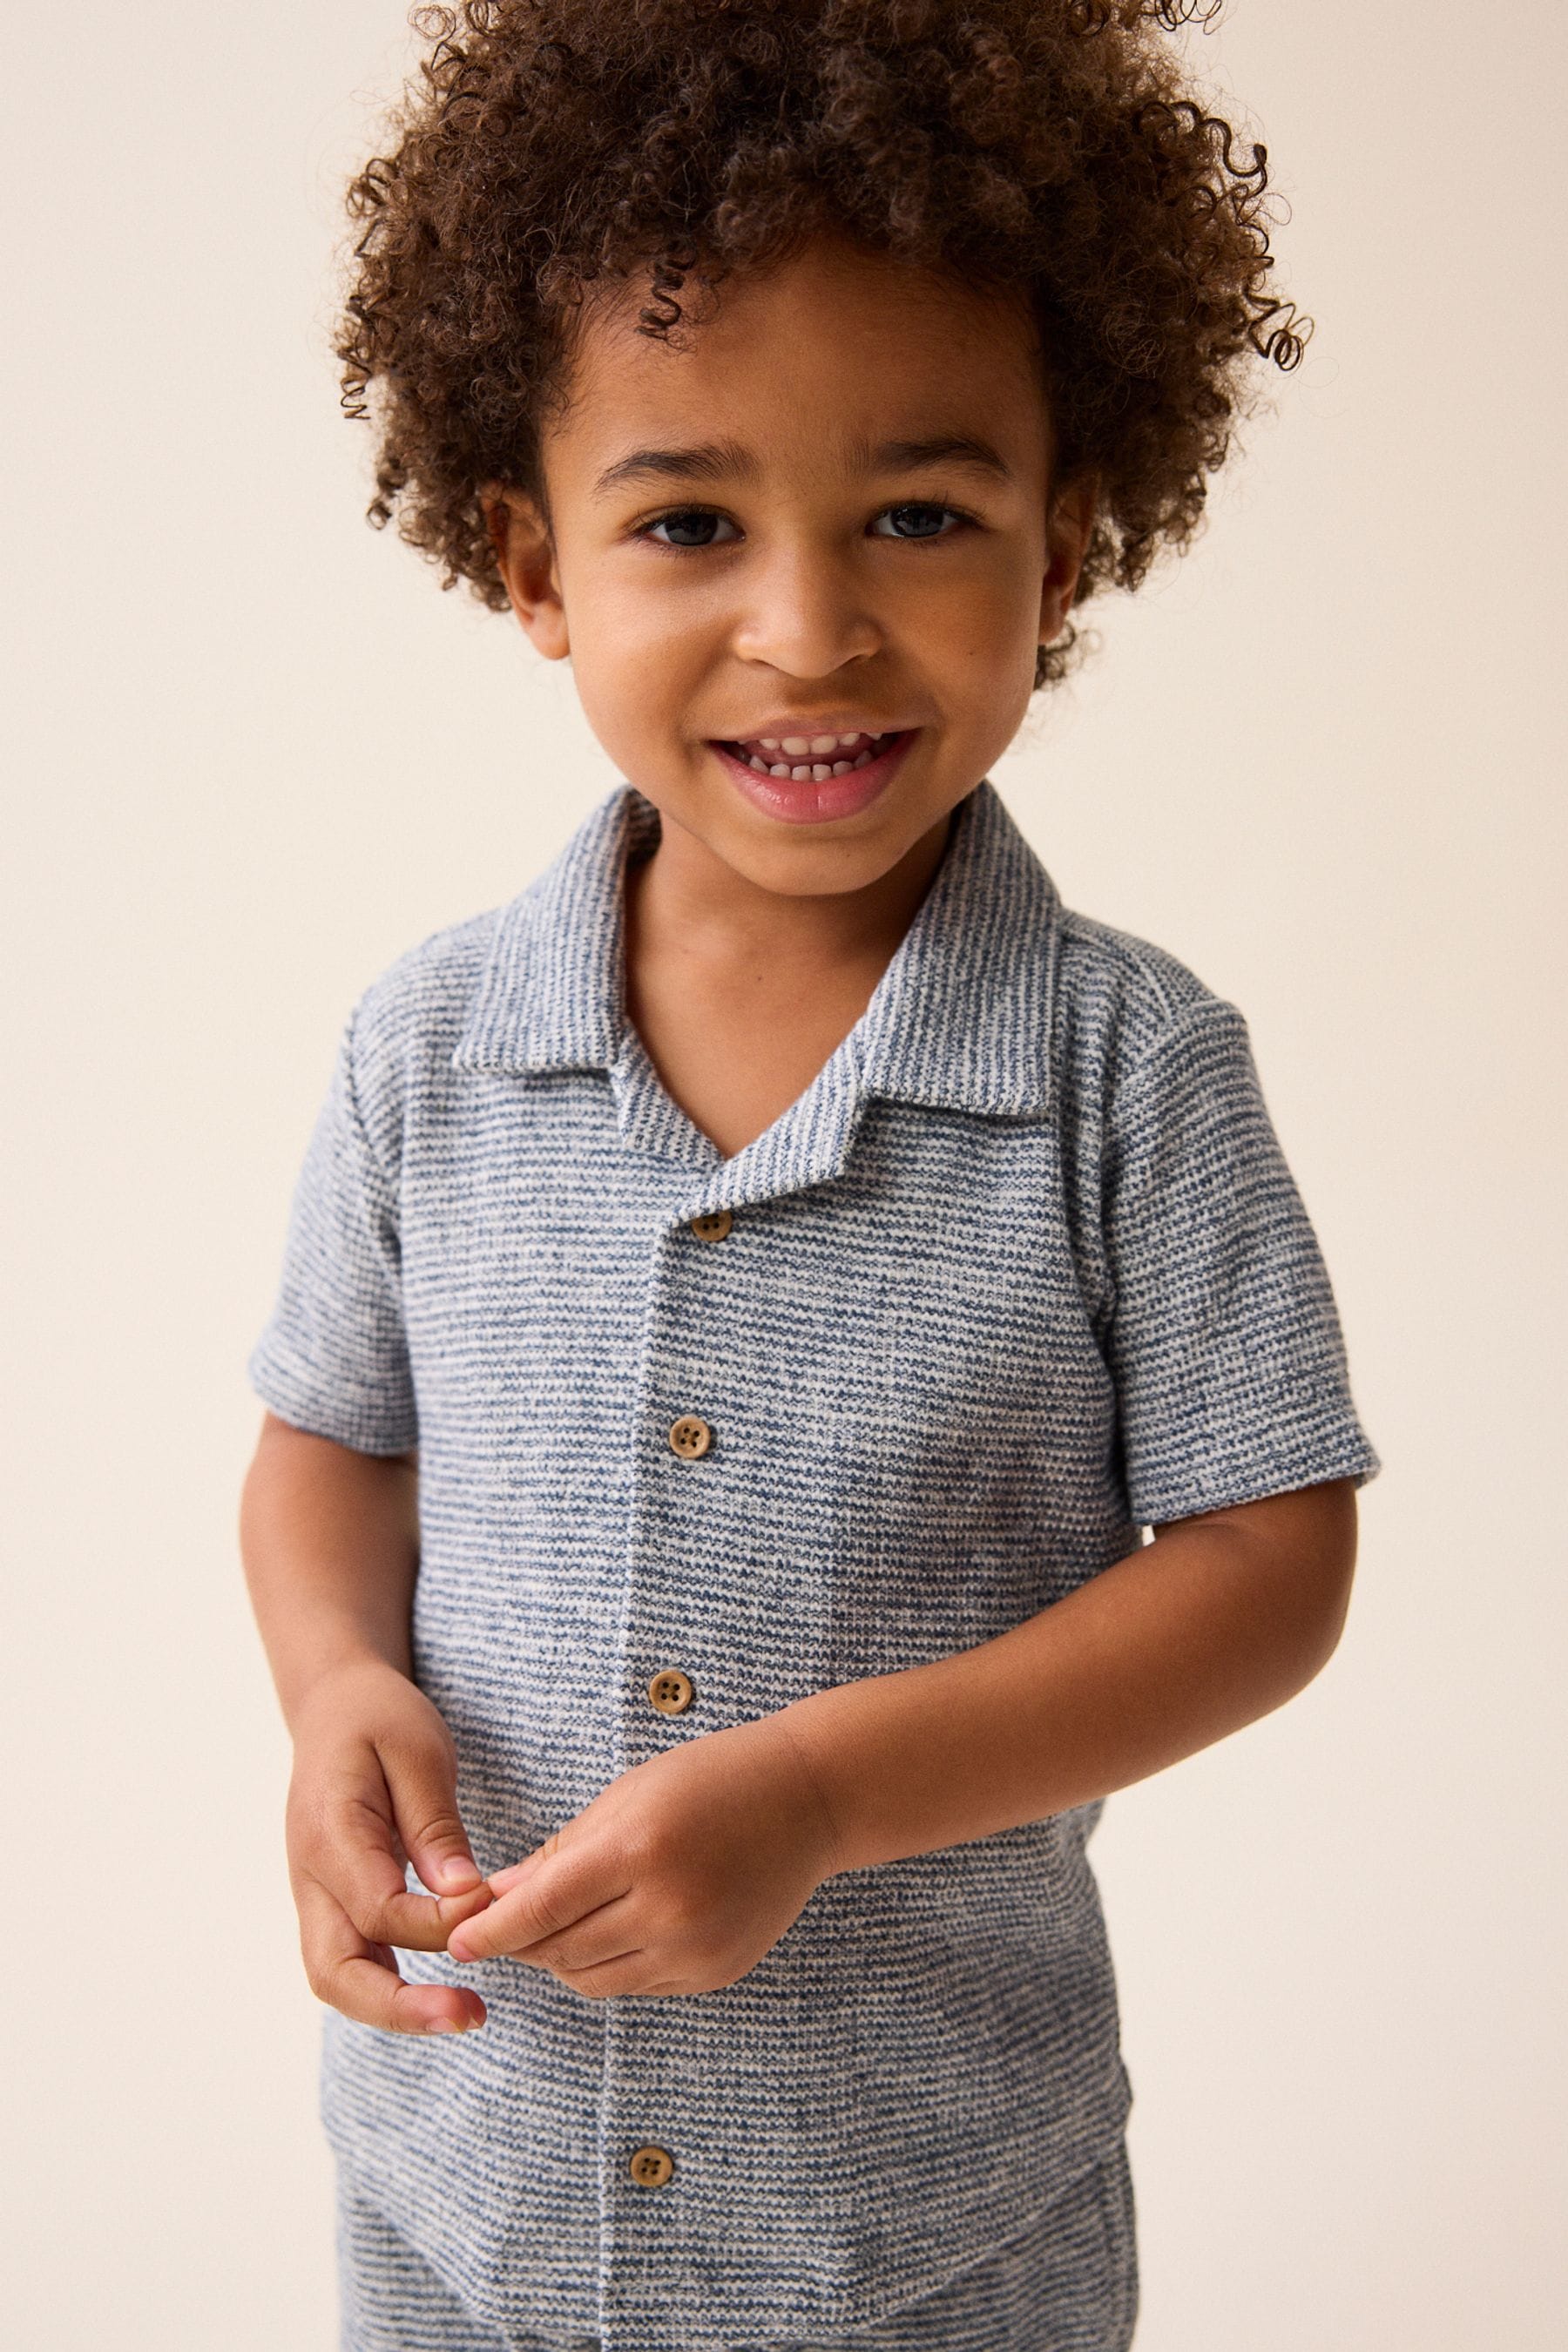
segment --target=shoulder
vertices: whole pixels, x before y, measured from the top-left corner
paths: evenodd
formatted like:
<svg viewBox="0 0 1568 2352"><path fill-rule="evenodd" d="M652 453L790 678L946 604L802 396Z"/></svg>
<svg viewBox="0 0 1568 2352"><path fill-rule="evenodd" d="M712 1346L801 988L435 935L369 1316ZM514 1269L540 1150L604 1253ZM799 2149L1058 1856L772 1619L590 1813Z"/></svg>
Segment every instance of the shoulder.
<svg viewBox="0 0 1568 2352"><path fill-rule="evenodd" d="M505 906L498 906L441 929L399 954L363 991L352 1013L358 1052L371 1057L405 1045L412 1039L449 1033L455 1042L489 957Z"/></svg>
<svg viewBox="0 0 1568 2352"><path fill-rule="evenodd" d="M1070 908L1059 915L1054 1045L1064 1110L1096 1122L1108 1115L1116 1100L1145 1078L1190 1051L1202 1054L1204 1039L1245 1041L1245 1024L1239 1012L1173 953L1145 940Z"/></svg>
<svg viewBox="0 0 1568 2352"><path fill-rule="evenodd" d="M360 1114L373 1140L393 1141L391 1130L402 1131L410 1115L444 1088L452 1055L489 960L506 906L502 904L442 928L398 955L363 989L348 1018L344 1044L347 1066Z"/></svg>

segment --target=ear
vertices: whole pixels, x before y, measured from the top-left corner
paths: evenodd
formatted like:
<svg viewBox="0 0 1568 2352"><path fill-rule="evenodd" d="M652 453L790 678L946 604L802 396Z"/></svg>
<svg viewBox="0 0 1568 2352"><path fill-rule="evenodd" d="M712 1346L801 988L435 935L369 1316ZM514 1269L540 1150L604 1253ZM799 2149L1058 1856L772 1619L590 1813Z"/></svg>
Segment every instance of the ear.
<svg viewBox="0 0 1568 2352"><path fill-rule="evenodd" d="M521 491L489 484L479 494L500 575L516 615L533 645L545 657L555 661L565 657L569 650L566 619L552 544L545 518L537 503Z"/></svg>
<svg viewBox="0 0 1568 2352"><path fill-rule="evenodd" d="M1049 645L1063 633L1093 528L1100 489L1099 476L1090 474L1064 484L1053 496L1047 519L1047 563L1042 584L1039 644Z"/></svg>

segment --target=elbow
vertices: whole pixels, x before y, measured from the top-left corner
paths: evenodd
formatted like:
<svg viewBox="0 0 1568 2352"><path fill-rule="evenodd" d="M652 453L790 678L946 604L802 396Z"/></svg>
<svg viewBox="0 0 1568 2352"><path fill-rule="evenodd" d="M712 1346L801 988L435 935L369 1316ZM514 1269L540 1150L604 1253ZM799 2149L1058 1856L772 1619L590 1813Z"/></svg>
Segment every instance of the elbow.
<svg viewBox="0 0 1568 2352"><path fill-rule="evenodd" d="M1347 1622L1357 1549L1356 1495L1349 1478L1276 1495L1222 1515L1240 1568L1265 1711L1293 1697L1322 1671L1338 1647Z"/></svg>
<svg viewBox="0 0 1568 2352"><path fill-rule="evenodd" d="M1323 1671L1340 1646L1348 1617L1352 1575L1347 1573L1336 1601L1319 1619L1305 1647L1299 1688L1304 1688Z"/></svg>
<svg viewBox="0 0 1568 2352"><path fill-rule="evenodd" d="M1300 1688L1317 1677L1339 1648L1348 1619L1357 1554L1357 1510L1355 1488L1348 1478L1314 1491L1316 1523L1307 1558L1300 1563L1304 1593L1310 1602L1303 1613Z"/></svg>

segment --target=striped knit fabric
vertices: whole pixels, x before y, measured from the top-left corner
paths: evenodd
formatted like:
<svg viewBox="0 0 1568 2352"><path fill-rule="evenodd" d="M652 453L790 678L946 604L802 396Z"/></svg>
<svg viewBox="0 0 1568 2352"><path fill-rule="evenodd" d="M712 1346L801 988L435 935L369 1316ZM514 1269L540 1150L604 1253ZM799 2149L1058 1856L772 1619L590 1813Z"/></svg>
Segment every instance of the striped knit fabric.
<svg viewBox="0 0 1568 2352"><path fill-rule="evenodd" d="M1132 2182L1124 2141L1119 2139L1104 2159L1013 2236L936 2290L862 2329L775 2344L767 2352L1126 2352L1132 2340L1139 2301ZM468 2310L340 2166L338 2215L342 2352L600 2352L595 2336L498 2329Z"/></svg>
<svg viewBox="0 0 1568 2352"><path fill-rule="evenodd" d="M517 900L437 935L391 965L355 1006L297 1186L278 1303L249 1362L257 1392L289 1423L373 1454L418 1447L422 1559L415 1607L416 1675L453 1730L464 1815L486 1872L519 1858L637 1761L837 1682L919 1664L1000 1634L1121 1558L1149 1525L1378 1466L1353 1411L1329 1279L1261 1098L1241 1017L1163 952L1068 912L988 782L958 809L943 865L864 1016L808 1090L764 1135L727 1160L667 1097L622 1007L622 874L658 832L649 804L620 787ZM826 1882L773 1949L737 1985L689 1998L593 2000L506 1960L459 1972L489 2003L482 2032L425 2040L327 2020L323 2117L364 2196L474 2317L499 2332L644 2352L827 2342L943 2290L1119 2148L1130 2103L1107 1941L1086 1848L1097 1806ZM648 1678L665 1667L690 1676L696 1701L676 1717L649 1705ZM688 1412L712 1424L711 1449L683 1461L667 1433ZM669 2179L645 2187L628 2159L649 2141L674 2158ZM406 1955L411 1979L448 1981L445 1955ZM691 1219L732 1211L725 1239L700 1239Z"/></svg>

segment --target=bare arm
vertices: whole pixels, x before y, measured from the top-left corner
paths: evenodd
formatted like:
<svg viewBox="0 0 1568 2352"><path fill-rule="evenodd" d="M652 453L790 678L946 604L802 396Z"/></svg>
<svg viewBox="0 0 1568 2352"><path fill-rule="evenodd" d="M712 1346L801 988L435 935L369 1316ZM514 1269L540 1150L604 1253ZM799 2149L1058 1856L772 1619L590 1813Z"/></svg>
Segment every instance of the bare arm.
<svg viewBox="0 0 1568 2352"><path fill-rule="evenodd" d="M447 1726L410 1677L410 1612L419 1559L416 1457L370 1457L291 1426L268 1412L242 1493L239 1538L247 1587L295 1752L287 1818L288 1852L307 1975L319 1998L361 2021L391 2031L454 2032L485 2021L479 1995L447 1987L406 1985L400 1978L392 1948L444 1949L451 1927L489 1903L457 1810L457 1762ZM408 1892L404 1867L409 1860L438 1899Z"/></svg>
<svg viewBox="0 0 1568 2352"><path fill-rule="evenodd" d="M300 1706L320 1675L345 1664L377 1660L406 1675L409 1669L409 1619L418 1559L416 1456L368 1456L293 1427L268 1411L242 1492L239 1539L247 1587L285 1719L291 1731Z"/></svg>
<svg viewBox="0 0 1568 2352"><path fill-rule="evenodd" d="M1317 1674L1336 1646L1347 1611L1357 1541L1354 1486L1344 1479L1173 1523L1156 1531L1153 1540L1005 1635L921 1667L823 1690L783 1711L776 1722L793 1732L835 1829L835 1870L852 1869L984 1836L1099 1798L1191 1755L1284 1703Z"/></svg>

